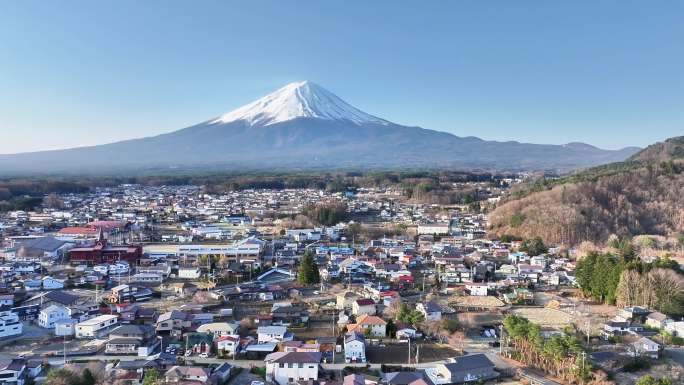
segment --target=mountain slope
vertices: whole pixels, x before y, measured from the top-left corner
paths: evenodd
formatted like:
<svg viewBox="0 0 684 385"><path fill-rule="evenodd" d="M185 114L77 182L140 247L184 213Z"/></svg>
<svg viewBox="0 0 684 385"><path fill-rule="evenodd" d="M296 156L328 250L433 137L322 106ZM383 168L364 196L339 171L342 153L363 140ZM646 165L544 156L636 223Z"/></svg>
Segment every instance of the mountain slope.
<svg viewBox="0 0 684 385"><path fill-rule="evenodd" d="M309 81L290 84L256 101L230 112L188 128L157 136L90 147L9 155L0 155L0 173L49 172L108 172L114 170L136 170L174 167L269 168L352 168L417 167L444 168L448 167L523 170L551 169L568 170L623 160L636 152L633 147L611 152L578 142L562 146L486 141L473 137L460 137L443 132L399 125L366 113L350 105L322 87Z"/></svg>
<svg viewBox="0 0 684 385"><path fill-rule="evenodd" d="M627 236L646 234L670 235L684 232L684 200L681 196L684 186L684 162L681 158L681 137L652 145L636 154L627 161L593 168L561 179L548 182L538 182L526 188L498 206L490 215L490 232L494 235L508 234L526 238L538 236L551 243L577 244L583 241L604 242L612 234Z"/></svg>
<svg viewBox="0 0 684 385"><path fill-rule="evenodd" d="M635 154L628 159L630 161L644 162L667 161L674 159L679 159L684 158L684 136L680 136L667 139L663 142L659 142L649 146Z"/></svg>

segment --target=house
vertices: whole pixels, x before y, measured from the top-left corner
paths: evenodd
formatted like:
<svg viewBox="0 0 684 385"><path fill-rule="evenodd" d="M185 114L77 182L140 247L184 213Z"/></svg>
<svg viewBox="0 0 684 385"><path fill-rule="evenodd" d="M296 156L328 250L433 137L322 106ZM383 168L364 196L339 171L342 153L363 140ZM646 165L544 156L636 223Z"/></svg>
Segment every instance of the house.
<svg viewBox="0 0 684 385"><path fill-rule="evenodd" d="M365 298L360 298L353 302L352 309L352 314L357 316L366 314L367 315L376 315L376 306L375 302L371 299Z"/></svg>
<svg viewBox="0 0 684 385"><path fill-rule="evenodd" d="M454 362L448 363L439 363L432 367L425 370L426 375L432 383L436 385L455 384L459 384L477 381L487 381L498 377L499 373L494 370L495 366L485 354L480 353L459 357Z"/></svg>
<svg viewBox="0 0 684 385"><path fill-rule="evenodd" d="M217 322L215 323L208 323L200 325L197 329L197 332L204 333L209 333L213 334L216 339L224 336L237 334L240 327L238 323Z"/></svg>
<svg viewBox="0 0 684 385"><path fill-rule="evenodd" d="M294 280L294 274L289 271L285 269L279 268L272 268L263 273L255 279L260 282L272 283L276 283L290 281Z"/></svg>
<svg viewBox="0 0 684 385"><path fill-rule="evenodd" d="M636 306L628 307L621 309L616 317L623 321L644 322L645 319L650 312L648 309L642 307Z"/></svg>
<svg viewBox="0 0 684 385"><path fill-rule="evenodd" d="M425 381L425 376L424 372L420 371L415 371L411 372L405 371L401 371L397 372L391 372L382 374L381 382L382 384L391 385L414 385L423 384L418 381Z"/></svg>
<svg viewBox="0 0 684 385"><path fill-rule="evenodd" d="M172 285L173 290L175 294L184 297L194 295L197 290L197 286L194 284L187 282L183 282L181 283L176 283Z"/></svg>
<svg viewBox="0 0 684 385"><path fill-rule="evenodd" d="M96 317L76 324L75 329L75 338L98 338L106 335L108 331L117 325L118 321L118 317L115 315L101 315Z"/></svg>
<svg viewBox="0 0 684 385"><path fill-rule="evenodd" d="M357 318L357 322L352 324L348 324L347 327L348 332L358 332L364 334L368 330L370 334L375 337L386 337L386 328L387 322L379 317L364 314Z"/></svg>
<svg viewBox="0 0 684 385"><path fill-rule="evenodd" d="M42 286L44 290L50 290L63 289L64 287L64 282L61 280L53 278L54 277L46 277L42 278Z"/></svg>
<svg viewBox="0 0 684 385"><path fill-rule="evenodd" d="M106 293L104 297L109 303L120 303L125 301L129 299L131 295L131 287L125 284L114 286L107 295Z"/></svg>
<svg viewBox="0 0 684 385"><path fill-rule="evenodd" d="M261 326L257 328L258 342L259 344L273 342L278 342L289 341L293 339L293 335L286 330L288 329L284 326Z"/></svg>
<svg viewBox="0 0 684 385"><path fill-rule="evenodd" d="M674 321L666 324L665 329L667 331L674 334L675 335L680 337L684 336L684 321Z"/></svg>
<svg viewBox="0 0 684 385"><path fill-rule="evenodd" d="M178 270L178 278L183 279L199 279L201 275L201 270L199 269L201 268L189 266L191 267L179 267Z"/></svg>
<svg viewBox="0 0 684 385"><path fill-rule="evenodd" d="M336 296L336 308L340 310L347 309L351 309L354 303L357 299L362 298L358 294L351 291L348 291L341 293Z"/></svg>
<svg viewBox="0 0 684 385"><path fill-rule="evenodd" d="M468 291L470 295L477 296L487 296L489 287L488 285L484 284L469 283L465 285L466 290Z"/></svg>
<svg viewBox="0 0 684 385"><path fill-rule="evenodd" d="M645 325L651 327L659 329L665 328L668 323L673 322L673 320L668 317L664 314L656 311L649 314L646 319Z"/></svg>
<svg viewBox="0 0 684 385"><path fill-rule="evenodd" d="M412 326L401 323L397 323L396 326L396 338L398 339L411 338L416 338L418 335L417 329Z"/></svg>
<svg viewBox="0 0 684 385"><path fill-rule="evenodd" d="M189 332L191 333L185 333L184 338L185 336L186 351L190 351L192 355L193 354L211 355L214 342L214 338L212 334L207 333Z"/></svg>
<svg viewBox="0 0 684 385"><path fill-rule="evenodd" d="M643 326L637 324L633 324L628 321L622 321L614 319L606 322L603 327L602 334L605 339L615 336L620 336L641 331L643 331Z"/></svg>
<svg viewBox="0 0 684 385"><path fill-rule="evenodd" d="M219 337L215 340L217 352L221 355L231 357L238 353L238 348L240 343L240 339L239 335L236 334L232 335L223 335Z"/></svg>
<svg viewBox="0 0 684 385"><path fill-rule="evenodd" d="M0 338L21 335L23 331L23 325L20 320L17 314L12 311L11 307L7 306L2 306L0 309Z"/></svg>
<svg viewBox="0 0 684 385"><path fill-rule="evenodd" d="M67 320L56 321L55 323L54 330L55 336L64 336L62 337L71 336L75 336L75 327L78 321L73 319L65 319Z"/></svg>
<svg viewBox="0 0 684 385"><path fill-rule="evenodd" d="M293 384L302 381L314 381L318 380L318 375L319 365L321 358L321 353L297 352L278 352L267 355L264 361L266 364L266 380L282 385Z"/></svg>
<svg viewBox="0 0 684 385"><path fill-rule="evenodd" d="M0 295L0 306L13 306L14 304L14 295L12 294L6 294L4 295Z"/></svg>
<svg viewBox="0 0 684 385"><path fill-rule="evenodd" d="M164 373L164 378L167 383L178 383L189 382L204 383L208 382L211 373L210 369L196 366L173 366Z"/></svg>
<svg viewBox="0 0 684 385"><path fill-rule="evenodd" d="M425 320L430 321L441 321L442 310L440 306L436 303L432 301L424 303L418 303L415 309L422 313L425 318Z"/></svg>
<svg viewBox="0 0 684 385"><path fill-rule="evenodd" d="M24 385L28 372L25 359L17 358L12 359L0 359L0 384L15 385Z"/></svg>
<svg viewBox="0 0 684 385"><path fill-rule="evenodd" d="M646 337L643 337L633 343L634 351L636 356L649 357L647 358L657 359L659 358L663 349L661 345Z"/></svg>
<svg viewBox="0 0 684 385"><path fill-rule="evenodd" d="M309 314L306 308L299 306L294 306L289 303L285 303L283 304L274 304L271 311L272 323L278 325L299 325L306 324L309 319Z"/></svg>
<svg viewBox="0 0 684 385"><path fill-rule="evenodd" d="M346 333L344 341L344 346L345 362L348 363L354 362L357 363L366 363L365 348L365 340L363 334L356 332Z"/></svg>
<svg viewBox="0 0 684 385"><path fill-rule="evenodd" d="M131 325L129 324L116 327L109 332L109 339L106 344L105 351L106 354L122 354L147 356L153 352L159 344L154 328L149 325Z"/></svg>
<svg viewBox="0 0 684 385"><path fill-rule="evenodd" d="M44 328L51 329L55 328L55 323L59 321L71 319L69 310L65 307L60 305L53 304L48 306L42 310L39 315L39 326Z"/></svg>
<svg viewBox="0 0 684 385"><path fill-rule="evenodd" d="M344 377L341 385L374 385L377 383L366 379L364 375L360 374L351 374Z"/></svg>
<svg viewBox="0 0 684 385"><path fill-rule="evenodd" d="M176 310L172 310L172 311L161 314L157 319L155 326L157 333L162 334L167 334L173 336L178 336L182 335L183 329L191 327L191 320L189 314Z"/></svg>
<svg viewBox="0 0 684 385"><path fill-rule="evenodd" d="M226 383L230 378L232 372L233 366L227 362L223 362L217 367L212 370L211 377L218 383Z"/></svg>

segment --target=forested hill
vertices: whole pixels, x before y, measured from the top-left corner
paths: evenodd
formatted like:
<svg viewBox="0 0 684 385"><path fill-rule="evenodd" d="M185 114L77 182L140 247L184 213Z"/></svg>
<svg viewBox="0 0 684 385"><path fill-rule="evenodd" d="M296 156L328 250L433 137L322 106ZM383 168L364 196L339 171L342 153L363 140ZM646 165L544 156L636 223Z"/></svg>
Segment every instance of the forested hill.
<svg viewBox="0 0 684 385"><path fill-rule="evenodd" d="M526 238L540 236L547 242L573 245L584 241L605 242L611 234L628 237L641 234L662 235L672 235L684 232L684 145L684 137L677 137L652 145L636 154L627 161L598 167L558 179L538 181L521 189L499 205L490 215L490 234L500 236L506 234Z"/></svg>

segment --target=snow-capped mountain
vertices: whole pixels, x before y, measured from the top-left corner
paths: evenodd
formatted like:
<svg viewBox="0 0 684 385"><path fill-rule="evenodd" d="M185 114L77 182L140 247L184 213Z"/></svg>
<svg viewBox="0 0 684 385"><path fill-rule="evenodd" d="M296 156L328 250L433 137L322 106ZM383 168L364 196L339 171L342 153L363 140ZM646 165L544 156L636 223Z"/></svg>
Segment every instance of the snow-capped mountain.
<svg viewBox="0 0 684 385"><path fill-rule="evenodd" d="M89 147L9 155L0 155L0 174L36 172L109 172L188 168L239 169L382 168L394 167L411 168L471 168L508 170L573 169L624 160L639 149L633 148L611 151L579 143L564 145L542 145L513 142L486 141L475 137L460 137L444 132L395 124L357 109L317 84L305 81L289 84L262 98L230 112L190 127L157 136ZM471 128L458 128L463 133Z"/></svg>
<svg viewBox="0 0 684 385"><path fill-rule="evenodd" d="M289 84L262 98L225 114L214 120L210 123L229 123L242 120L252 126L266 126L299 118L313 118L327 120L347 121L357 124L391 124L386 121L361 111L350 105L329 91L310 81L303 81Z"/></svg>

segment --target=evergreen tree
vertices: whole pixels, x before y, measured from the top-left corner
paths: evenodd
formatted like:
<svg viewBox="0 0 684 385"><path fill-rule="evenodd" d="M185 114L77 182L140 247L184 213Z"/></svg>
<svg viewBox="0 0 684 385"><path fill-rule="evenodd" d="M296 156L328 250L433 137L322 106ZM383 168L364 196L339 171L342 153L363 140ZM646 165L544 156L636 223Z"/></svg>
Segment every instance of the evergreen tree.
<svg viewBox="0 0 684 385"><path fill-rule="evenodd" d="M318 267L315 260L313 251L307 249L300 262L298 280L298 282L302 284L307 285L315 284L320 282L320 276L319 272Z"/></svg>
<svg viewBox="0 0 684 385"><path fill-rule="evenodd" d="M526 252L529 256L535 256L543 254L548 252L548 247L544 243L541 237L538 236L532 239L528 239L524 241L519 250Z"/></svg>

